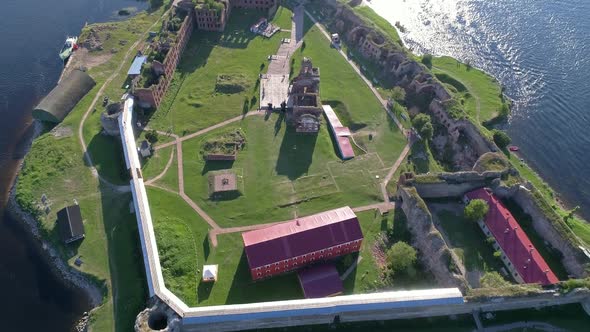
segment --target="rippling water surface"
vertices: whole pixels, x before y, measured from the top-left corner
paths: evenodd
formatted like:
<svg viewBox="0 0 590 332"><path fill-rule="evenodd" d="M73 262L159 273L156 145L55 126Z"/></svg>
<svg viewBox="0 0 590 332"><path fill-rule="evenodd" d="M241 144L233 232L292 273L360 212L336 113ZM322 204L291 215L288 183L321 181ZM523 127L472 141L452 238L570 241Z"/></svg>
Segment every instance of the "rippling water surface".
<svg viewBox="0 0 590 332"><path fill-rule="evenodd" d="M513 113L506 128L530 165L541 174L545 180L561 194L563 199L571 205L581 205L586 218L590 217L590 117L590 15L590 1L582 0L541 1L533 0L373 0L370 5L381 15L393 24L398 21L408 30L402 36L408 47L418 53L431 53L437 55L448 55L470 63L494 76L505 86L507 95L514 100Z"/></svg>

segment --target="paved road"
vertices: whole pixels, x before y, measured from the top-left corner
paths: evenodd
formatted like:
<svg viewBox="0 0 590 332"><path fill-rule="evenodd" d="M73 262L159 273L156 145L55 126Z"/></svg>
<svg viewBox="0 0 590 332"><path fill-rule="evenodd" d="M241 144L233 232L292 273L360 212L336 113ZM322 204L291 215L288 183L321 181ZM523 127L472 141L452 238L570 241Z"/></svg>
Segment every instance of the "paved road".
<svg viewBox="0 0 590 332"><path fill-rule="evenodd" d="M269 104L278 105L287 101L288 95L290 68L290 60L293 53L302 45L304 17L304 11L302 6L297 6L294 11L292 23L290 42L281 44L276 54L277 58L270 61L267 73L262 77L260 87L260 104L262 108Z"/></svg>

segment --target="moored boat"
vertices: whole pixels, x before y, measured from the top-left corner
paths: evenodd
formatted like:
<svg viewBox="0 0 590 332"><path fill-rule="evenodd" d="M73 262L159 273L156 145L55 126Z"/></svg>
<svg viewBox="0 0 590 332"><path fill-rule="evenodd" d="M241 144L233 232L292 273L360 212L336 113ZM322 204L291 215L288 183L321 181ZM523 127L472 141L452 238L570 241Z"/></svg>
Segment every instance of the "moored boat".
<svg viewBox="0 0 590 332"><path fill-rule="evenodd" d="M78 38L76 37L68 37L65 42L59 54L59 56L64 63L70 56L71 56L72 52L76 50L78 46L77 47L77 42Z"/></svg>

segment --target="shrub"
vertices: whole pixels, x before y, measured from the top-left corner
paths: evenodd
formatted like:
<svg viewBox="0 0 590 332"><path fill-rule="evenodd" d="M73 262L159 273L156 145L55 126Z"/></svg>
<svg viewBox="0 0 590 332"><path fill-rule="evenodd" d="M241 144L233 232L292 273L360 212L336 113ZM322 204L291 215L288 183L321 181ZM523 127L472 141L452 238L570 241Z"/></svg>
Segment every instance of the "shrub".
<svg viewBox="0 0 590 332"><path fill-rule="evenodd" d="M510 143L511 141L510 137L504 132L499 130L494 130L493 133L493 139L496 144L502 149L506 148Z"/></svg>
<svg viewBox="0 0 590 332"><path fill-rule="evenodd" d="M146 132L145 136L146 140L152 144L155 144L159 139L159 135L156 130L151 130L147 132Z"/></svg>
<svg viewBox="0 0 590 332"><path fill-rule="evenodd" d="M512 285L507 281L497 272L486 272L480 279L480 283L482 288L499 288L508 286Z"/></svg>
<svg viewBox="0 0 590 332"><path fill-rule="evenodd" d="M406 94L405 90L402 87L396 86L392 89L391 95L390 93L391 98L397 102L402 104L405 102Z"/></svg>
<svg viewBox="0 0 590 332"><path fill-rule="evenodd" d="M432 124L430 116L422 113L416 116L412 121L412 125L418 132L422 138L426 140L430 140L432 138L434 130Z"/></svg>
<svg viewBox="0 0 590 332"><path fill-rule="evenodd" d="M466 218L471 221L477 221L482 220L489 211L489 207L486 201L479 199L471 200L464 210L464 214Z"/></svg>
<svg viewBox="0 0 590 332"><path fill-rule="evenodd" d="M392 246L387 252L387 262L390 269L394 273L405 271L409 268L413 266L416 261L417 255L416 250L406 243L402 241L399 241Z"/></svg>
<svg viewBox="0 0 590 332"><path fill-rule="evenodd" d="M432 68L432 55L430 54L424 54L422 57L422 58L421 62L429 68L429 69Z"/></svg>

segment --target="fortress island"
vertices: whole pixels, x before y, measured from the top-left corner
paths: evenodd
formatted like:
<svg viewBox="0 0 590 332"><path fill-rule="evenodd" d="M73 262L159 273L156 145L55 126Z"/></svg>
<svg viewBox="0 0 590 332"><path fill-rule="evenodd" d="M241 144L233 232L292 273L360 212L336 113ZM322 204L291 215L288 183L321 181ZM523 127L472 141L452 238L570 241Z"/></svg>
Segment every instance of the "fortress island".
<svg viewBox="0 0 590 332"><path fill-rule="evenodd" d="M510 105L498 83L485 73L448 57L416 56L404 47L396 29L359 1L199 0L173 0L122 21L85 26L57 87L35 108L34 115L43 128L26 158L13 192L23 218L33 219L43 241L56 250L70 274L82 278L100 295L88 321L90 331L231 331L276 328L344 328L359 324L415 319L466 319L474 330L496 325L494 318L507 311L574 305L590 313L590 224L556 202L553 191L510 148L509 137L494 126L508 119Z"/></svg>

